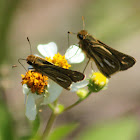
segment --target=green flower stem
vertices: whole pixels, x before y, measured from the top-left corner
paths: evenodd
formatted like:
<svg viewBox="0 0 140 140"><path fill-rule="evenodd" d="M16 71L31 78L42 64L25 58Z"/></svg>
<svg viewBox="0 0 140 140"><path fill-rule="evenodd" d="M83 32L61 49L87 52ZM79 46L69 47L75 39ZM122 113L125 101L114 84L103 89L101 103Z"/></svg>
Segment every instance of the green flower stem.
<svg viewBox="0 0 140 140"><path fill-rule="evenodd" d="M54 111L56 106L57 106L58 99L57 99L52 103L54 104L48 104L48 107L53 111Z"/></svg>
<svg viewBox="0 0 140 140"><path fill-rule="evenodd" d="M54 105L50 104L48 104L48 107L52 110L54 110Z"/></svg>
<svg viewBox="0 0 140 140"><path fill-rule="evenodd" d="M88 97L91 93L90 91L84 99L79 99L78 101L71 105L65 108L63 112L64 112L74 107L80 103Z"/></svg>
<svg viewBox="0 0 140 140"><path fill-rule="evenodd" d="M52 111L52 113L49 119L46 127L42 136L42 140L46 139L48 136L50 132L54 122L56 118L59 114L58 113L57 114L55 110L57 106L57 100L55 100L53 104L48 104L49 107Z"/></svg>
<svg viewBox="0 0 140 140"><path fill-rule="evenodd" d="M64 112L74 107L80 103L81 102L83 101L80 99L78 101L71 105L65 108L63 112Z"/></svg>
<svg viewBox="0 0 140 140"><path fill-rule="evenodd" d="M42 136L42 140L48 139L47 138L50 132L54 122L58 114L57 114L53 112L52 113L49 119L46 127Z"/></svg>

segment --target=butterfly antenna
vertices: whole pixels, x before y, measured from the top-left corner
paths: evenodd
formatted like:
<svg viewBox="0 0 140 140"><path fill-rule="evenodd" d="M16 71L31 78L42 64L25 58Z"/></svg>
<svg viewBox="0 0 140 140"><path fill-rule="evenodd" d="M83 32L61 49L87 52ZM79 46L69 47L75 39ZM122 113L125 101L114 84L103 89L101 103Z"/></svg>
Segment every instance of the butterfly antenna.
<svg viewBox="0 0 140 140"><path fill-rule="evenodd" d="M30 53L32 54L31 44L29 38L27 36L27 40L29 44L30 48Z"/></svg>
<svg viewBox="0 0 140 140"><path fill-rule="evenodd" d="M68 49L70 44L69 38L69 35L70 33L68 31Z"/></svg>
<svg viewBox="0 0 140 140"><path fill-rule="evenodd" d="M85 28L84 16L82 16L83 26L83 31Z"/></svg>
<svg viewBox="0 0 140 140"><path fill-rule="evenodd" d="M68 32L68 49L70 45L69 34L76 34L78 33L69 32L68 30L67 34Z"/></svg>

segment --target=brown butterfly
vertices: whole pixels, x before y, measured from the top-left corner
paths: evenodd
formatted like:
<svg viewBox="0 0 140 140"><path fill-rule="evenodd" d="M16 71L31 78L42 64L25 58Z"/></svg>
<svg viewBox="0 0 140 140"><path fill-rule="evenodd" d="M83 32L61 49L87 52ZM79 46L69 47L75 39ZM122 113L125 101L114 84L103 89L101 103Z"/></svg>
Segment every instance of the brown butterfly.
<svg viewBox="0 0 140 140"><path fill-rule="evenodd" d="M94 60L99 70L107 77L109 77L116 72L126 70L134 65L136 61L133 57L126 54L120 52L110 47L104 43L99 40L95 38L91 35L85 30L84 29L79 32L78 32L77 36L79 40L79 46L83 51L89 59L90 61L90 59ZM82 16L83 22L83 27L85 26L83 17ZM67 32L70 33L72 32Z"/></svg>
<svg viewBox="0 0 140 140"><path fill-rule="evenodd" d="M26 60L29 65L33 66L34 70L42 74L47 76L58 84L64 88L68 90L70 90L70 85L71 87L72 82L77 82L83 80L85 76L84 75L83 73L76 71L65 69L55 65L49 62L44 59L33 55L29 55Z"/></svg>

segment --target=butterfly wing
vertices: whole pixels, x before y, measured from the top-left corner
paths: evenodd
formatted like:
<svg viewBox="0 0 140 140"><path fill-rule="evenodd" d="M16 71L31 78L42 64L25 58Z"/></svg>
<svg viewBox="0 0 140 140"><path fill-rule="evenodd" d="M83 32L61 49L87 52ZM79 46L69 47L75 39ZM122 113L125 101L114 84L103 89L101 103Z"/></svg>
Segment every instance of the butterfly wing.
<svg viewBox="0 0 140 140"><path fill-rule="evenodd" d="M62 68L53 64L49 62L44 59L41 60L43 69L44 69L46 65L47 69L49 66L51 70L52 69L58 71L60 73L62 73L67 76L73 81L71 82L77 82L82 80L86 77L85 76L84 74L80 72L67 69Z"/></svg>
<svg viewBox="0 0 140 140"><path fill-rule="evenodd" d="M111 52L108 50L101 44L97 41L91 36L87 36L89 37L85 39L79 43L80 46L87 56L89 58L93 59L95 62L98 68L106 77L111 77L109 76L116 72L120 70L120 65L118 59L115 58L115 56L113 56Z"/></svg>
<svg viewBox="0 0 140 140"><path fill-rule="evenodd" d="M90 47L91 56L94 60L98 68L106 77L111 77L109 76L120 70L120 66L118 60L108 51L101 46L99 45L95 45L94 47Z"/></svg>
<svg viewBox="0 0 140 140"><path fill-rule="evenodd" d="M72 81L73 82L77 82L82 80L86 77L85 76L83 73L76 71L65 69L60 67L54 66L55 68L56 69L60 72L68 76Z"/></svg>
<svg viewBox="0 0 140 140"><path fill-rule="evenodd" d="M42 74L47 76L55 82L64 88L68 90L70 90L70 87L72 83L72 80L66 75L62 73L61 73L57 70L52 67L52 66L45 64L46 65L42 65L38 68L36 68L34 67L36 71L40 72L38 73L42 73Z"/></svg>
<svg viewBox="0 0 140 140"><path fill-rule="evenodd" d="M71 86L72 82L77 82L83 80L85 76L83 76L85 75L79 72L66 69L56 66L49 62L43 59L42 63L38 66L34 66L35 70L43 74L44 75L48 76L48 77L57 83L61 86L66 89L70 89L70 84Z"/></svg>
<svg viewBox="0 0 140 140"><path fill-rule="evenodd" d="M120 52L108 46L102 42L98 40L99 43L101 44L115 56L115 58L117 58L120 63L120 70L123 70L121 71L126 70L134 65L136 61L133 57Z"/></svg>

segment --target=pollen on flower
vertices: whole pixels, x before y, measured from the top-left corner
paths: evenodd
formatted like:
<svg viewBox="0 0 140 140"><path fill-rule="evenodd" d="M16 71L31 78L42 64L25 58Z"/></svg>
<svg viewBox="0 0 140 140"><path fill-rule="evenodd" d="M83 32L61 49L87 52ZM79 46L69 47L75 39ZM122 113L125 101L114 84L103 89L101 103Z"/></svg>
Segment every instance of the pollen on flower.
<svg viewBox="0 0 140 140"><path fill-rule="evenodd" d="M70 69L68 68L72 66L70 65L69 65L66 59L65 60L65 56L62 56L62 55L58 53L54 55L53 59L50 58L52 57L46 57L46 60L52 63L57 66L67 69Z"/></svg>
<svg viewBox="0 0 140 140"><path fill-rule="evenodd" d="M23 84L27 84L28 87L31 88L32 93L38 92L36 93L41 94L45 91L44 90L48 84L47 82L48 78L47 76L43 76L43 75L37 72L29 71L27 72L26 73L24 77L24 75L20 75L22 76L22 82L21 82L23 86Z"/></svg>

